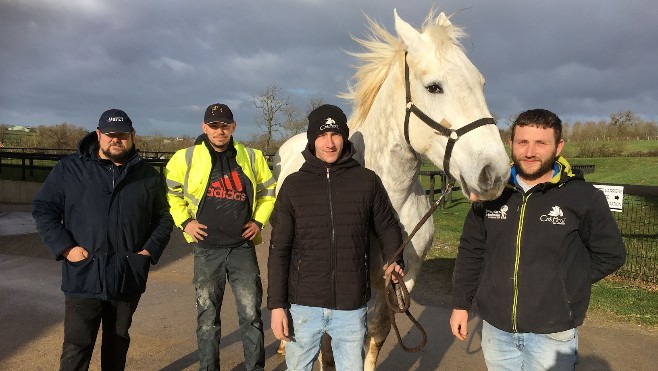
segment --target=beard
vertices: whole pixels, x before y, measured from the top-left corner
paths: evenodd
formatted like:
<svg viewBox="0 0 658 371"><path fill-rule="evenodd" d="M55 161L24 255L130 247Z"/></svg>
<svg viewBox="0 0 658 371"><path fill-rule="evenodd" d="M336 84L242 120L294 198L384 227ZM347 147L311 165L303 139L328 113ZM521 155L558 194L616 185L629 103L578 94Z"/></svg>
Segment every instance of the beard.
<svg viewBox="0 0 658 371"><path fill-rule="evenodd" d="M540 163L540 167L536 170L532 171L523 167L520 159L512 153L513 163L517 171L517 173L521 178L529 181L533 181L539 179L552 170L557 156L557 151L554 151L551 156L547 159L542 159Z"/></svg>
<svg viewBox="0 0 658 371"><path fill-rule="evenodd" d="M132 151L131 152L132 147L130 148L125 147L122 145L110 145L108 148L101 149L104 155L110 160L115 163L124 164L128 159Z"/></svg>

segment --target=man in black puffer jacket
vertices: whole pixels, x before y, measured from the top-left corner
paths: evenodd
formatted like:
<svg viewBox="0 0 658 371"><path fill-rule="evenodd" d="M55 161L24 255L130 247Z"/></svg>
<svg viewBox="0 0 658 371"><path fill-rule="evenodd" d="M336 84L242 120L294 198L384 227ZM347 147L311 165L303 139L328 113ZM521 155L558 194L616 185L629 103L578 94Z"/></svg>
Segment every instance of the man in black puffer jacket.
<svg viewBox="0 0 658 371"><path fill-rule="evenodd" d="M149 266L157 262L169 240L173 225L166 197L167 189L162 175L138 155L133 144L135 135L130 118L122 110L112 109L102 113L96 132L91 132L80 141L77 154L63 158L53 169L33 202L33 213L40 236L58 261L62 261L62 290L65 294L64 344L60 362L60 370L88 370L100 322L103 326L102 336L101 365L102 370L123 370L130 341L128 331L141 294L145 291Z"/></svg>
<svg viewBox="0 0 658 371"><path fill-rule="evenodd" d="M379 177L352 158L355 152L352 144L348 140L349 130L344 113L335 105L322 105L309 114L308 144L303 154L306 161L299 171L286 177L277 198L271 220L272 230L268 268L268 308L272 310L272 329L277 339L286 340L286 362L289 369L310 369L319 352L321 337L324 332L330 334L337 370L363 370L363 348L366 331L366 305L370 297L369 266L370 233L374 231L380 243L384 261L397 260L393 255L402 242L400 226L394 215L394 210ZM401 265L394 263L384 269L387 276L394 270L402 273ZM289 325L287 309L293 322Z"/></svg>

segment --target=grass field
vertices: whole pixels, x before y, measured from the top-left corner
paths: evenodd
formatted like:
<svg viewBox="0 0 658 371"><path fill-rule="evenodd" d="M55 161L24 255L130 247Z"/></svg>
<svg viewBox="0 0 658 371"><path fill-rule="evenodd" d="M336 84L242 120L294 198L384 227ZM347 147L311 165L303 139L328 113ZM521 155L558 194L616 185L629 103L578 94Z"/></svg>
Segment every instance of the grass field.
<svg viewBox="0 0 658 371"><path fill-rule="evenodd" d="M654 328L658 326L658 290L655 285L642 284L613 276L594 284L590 307L590 311L615 320ZM464 220L471 203L459 192L453 192L453 202L447 204L445 208L437 210L434 214L435 234L433 245L426 258L425 264L431 266L428 270L433 271L437 270L439 266L443 269L452 269ZM595 165L594 173L586 174L586 179L593 182L650 185L658 186L658 157L638 157L636 158L600 158L592 159L584 158L568 159L572 164L589 165ZM421 179L427 187L427 179Z"/></svg>
<svg viewBox="0 0 658 371"><path fill-rule="evenodd" d="M587 181L623 184L646 185L658 186L658 157L637 157L629 158L613 157L611 158L582 158L568 159L571 164L590 165L595 165L595 169L594 173L584 175Z"/></svg>
<svg viewBox="0 0 658 371"><path fill-rule="evenodd" d="M646 152L658 150L658 141L654 140L634 140L632 141L617 141L595 142L583 142L586 143L604 143L605 146L611 148L620 148L623 156L627 156L630 154L637 152ZM575 159L580 142L567 141L564 146L563 153L565 157Z"/></svg>

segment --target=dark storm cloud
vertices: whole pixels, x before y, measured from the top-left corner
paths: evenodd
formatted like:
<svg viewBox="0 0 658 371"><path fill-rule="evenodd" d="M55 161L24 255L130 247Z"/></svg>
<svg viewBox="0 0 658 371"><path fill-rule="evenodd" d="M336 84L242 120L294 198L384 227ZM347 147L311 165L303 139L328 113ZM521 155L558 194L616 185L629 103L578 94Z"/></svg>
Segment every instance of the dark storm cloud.
<svg viewBox="0 0 658 371"><path fill-rule="evenodd" d="M239 134L244 138L255 131L256 110L250 101L268 86L276 83L302 109L310 97L336 103L349 111L345 102L335 97L352 77L355 60L343 52L359 50L349 35L364 37L366 30L364 12L393 32L393 7L397 7L400 16L418 28L432 7L428 1L319 1L163 1L31 0L4 0L0 7L0 123L34 125L66 122L93 129L100 113L111 106L127 110L142 134L197 135L205 106L218 100L230 104L240 125ZM658 45L655 22L658 10L650 1L570 1L534 2L508 0L491 2L454 0L437 3L448 14L456 13L451 21L465 28L470 36L462 42L468 54L487 79L486 95L491 110L502 120L531 107L547 107L567 120L606 118L612 113L630 109L648 119L658 119Z"/></svg>

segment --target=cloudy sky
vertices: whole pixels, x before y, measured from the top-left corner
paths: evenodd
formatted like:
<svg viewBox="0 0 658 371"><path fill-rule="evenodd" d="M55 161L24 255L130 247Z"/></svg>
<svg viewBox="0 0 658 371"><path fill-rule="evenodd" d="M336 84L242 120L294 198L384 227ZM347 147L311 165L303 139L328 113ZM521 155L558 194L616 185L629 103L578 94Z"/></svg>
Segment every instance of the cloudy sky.
<svg viewBox="0 0 658 371"><path fill-rule="evenodd" d="M434 3L428 0L269 0L265 1L187 0L0 0L0 123L32 126L65 122L93 130L101 113L108 108L124 108L141 134L198 135L205 106L215 102L226 102L233 110L239 125L237 139L245 139L257 130L254 121L258 115L251 100L271 84L278 85L294 104L303 109L310 98L321 98L351 111L348 103L334 96L345 91L356 61L344 52L361 50L349 36L366 36L365 13L393 33L393 8L410 24L419 27ZM446 0L435 3L446 14L455 13L451 22L464 27L469 35L463 42L468 55L487 80L485 92L490 109L504 127L507 118L525 109L541 107L555 111L566 121L607 119L613 113L630 110L649 120L658 120L658 8L653 0L551 0Z"/></svg>

